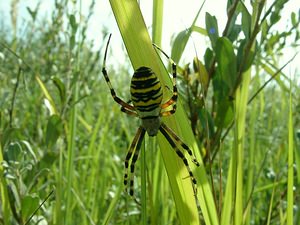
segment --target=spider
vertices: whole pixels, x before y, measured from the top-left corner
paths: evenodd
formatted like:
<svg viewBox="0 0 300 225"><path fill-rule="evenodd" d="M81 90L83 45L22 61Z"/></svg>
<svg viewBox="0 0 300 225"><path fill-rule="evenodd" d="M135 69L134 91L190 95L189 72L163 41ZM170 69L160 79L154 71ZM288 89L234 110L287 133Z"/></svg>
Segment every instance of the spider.
<svg viewBox="0 0 300 225"><path fill-rule="evenodd" d="M169 116L175 113L176 109L176 104L178 96L176 82L176 64L163 50L154 44L154 47L164 54L171 63L172 67L173 83L173 94L171 98L164 103L162 103L163 93L160 82L158 78L151 68L144 66L140 67L135 71L131 80L131 87L130 89L132 105L124 101L117 96L111 84L106 68L106 60L109 43L112 35L110 33L107 43L103 63L102 73L109 88L113 98L121 107L121 111L127 114L140 118L141 124L138 129L130 146L125 159L125 165L124 184L127 188L129 175L128 170L130 165L130 189L129 194L133 197L134 189L134 176L135 164L138 158L142 142L146 132L150 136L156 136L160 131L169 143L176 153L182 160L188 171L193 187L195 193L197 182L190 168L187 160L182 151L179 150L179 146L187 151L195 165L199 166L199 162L197 161L189 147L178 137L176 133L163 122L162 122L160 117ZM170 106L170 110L166 109Z"/></svg>

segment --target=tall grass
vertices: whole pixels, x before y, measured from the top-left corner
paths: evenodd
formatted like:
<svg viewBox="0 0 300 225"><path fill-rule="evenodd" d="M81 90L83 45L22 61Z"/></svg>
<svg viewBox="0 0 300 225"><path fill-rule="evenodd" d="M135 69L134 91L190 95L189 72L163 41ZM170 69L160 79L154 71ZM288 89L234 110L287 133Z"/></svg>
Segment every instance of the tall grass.
<svg viewBox="0 0 300 225"><path fill-rule="evenodd" d="M9 34L6 28L0 28L0 201L0 224L87 224L293 224L297 224L300 218L299 203L299 177L300 159L297 131L299 124L299 86L295 85L299 81L298 70L292 72L295 76L294 80L283 72L283 67L290 66L278 56L288 47L289 39L297 51L299 44L299 19L293 12L287 29L279 32L274 27L279 20L286 1L275 1L269 6L263 1L255 1L246 6L240 1L228 1L228 20L224 30L220 31L216 14L199 10L190 27L176 35L170 54L178 65L178 78L179 100L176 113L164 120L192 149L202 166L196 167L189 161L197 180L197 193L195 197L185 166L161 134L156 138L146 137L137 163L134 198L126 193L123 183L124 157L140 121L122 114L111 97L101 73L104 49L107 39L107 33L103 33L102 46L96 52L93 43L86 39L87 30L94 11L95 2L91 1L88 13L83 16L81 2L62 0L56 1L47 26L42 25L39 6L28 10L30 17L20 36L16 20L20 19L16 9L19 1L12 1L13 32ZM164 19L164 1L154 1L152 33L151 38L137 1L110 0L113 16L117 23L133 69L146 65L152 68L158 75L164 89L165 99L172 93L168 87L172 86L167 61L154 50L152 43L161 44L165 34L162 26ZM113 86L120 97L129 101L130 74L128 66L116 65L113 50L109 49L106 65ZM202 57L196 55L193 62L180 62L183 51L189 51L187 43L191 40L191 35L205 36L207 48ZM206 27L197 26L198 19L206 20ZM196 42L194 52L200 53ZM237 22L241 16L242 26Z"/></svg>

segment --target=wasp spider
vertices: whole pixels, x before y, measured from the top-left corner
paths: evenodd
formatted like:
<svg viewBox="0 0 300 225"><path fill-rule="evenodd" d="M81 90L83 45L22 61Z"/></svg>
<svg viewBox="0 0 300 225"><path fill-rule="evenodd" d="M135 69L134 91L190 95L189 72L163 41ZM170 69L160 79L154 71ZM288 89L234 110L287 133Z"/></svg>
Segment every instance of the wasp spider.
<svg viewBox="0 0 300 225"><path fill-rule="evenodd" d="M135 71L131 80L131 87L130 89L132 105L124 101L117 96L110 82L106 68L106 60L108 48L111 36L110 34L106 47L103 64L102 72L113 98L121 107L121 111L130 115L138 117L141 119L141 123L127 153L125 160L125 166L124 185L127 186L129 176L128 169L130 165L130 189L129 194L133 196L134 182L134 176L135 164L138 158L140 148L146 132L150 136L156 136L159 130L163 134L176 153L182 160L188 171L195 192L196 190L196 180L189 166L188 161L184 155L179 149L180 146L192 157L192 161L199 167L199 164L189 147L180 139L174 131L161 121L161 117L173 114L176 110L176 103L178 95L176 84L176 65L165 52L155 45L154 46L165 55L172 64L173 86L173 96L167 101L162 104L163 93L159 79L153 71L148 67L142 66ZM166 109L171 106L170 110Z"/></svg>

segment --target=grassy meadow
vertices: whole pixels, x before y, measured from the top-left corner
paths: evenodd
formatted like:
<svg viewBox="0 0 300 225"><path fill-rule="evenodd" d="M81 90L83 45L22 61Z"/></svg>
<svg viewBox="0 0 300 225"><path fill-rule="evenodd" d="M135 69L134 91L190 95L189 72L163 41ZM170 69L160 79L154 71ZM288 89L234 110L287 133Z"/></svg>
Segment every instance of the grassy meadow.
<svg viewBox="0 0 300 225"><path fill-rule="evenodd" d="M141 121L120 111L120 107L113 99L102 74L103 58L110 30L105 25L99 28L102 32L101 47L95 49L94 43L87 38L90 21L95 9L95 1L90 1L88 13L81 13L83 1L54 0L54 9L43 18L38 0L35 8L27 8L28 19L21 19L17 9L20 1L11 0L10 18L0 17L0 21L10 20L10 25L0 22L0 225L100 225L111 224L192 225L205 224L209 225L300 224L300 79L297 61L300 41L300 13L291 12L285 27L279 30L276 25L283 20L281 15L288 0L272 1L267 4L267 0L253 1L228 0L226 26L221 29L213 12L198 11L192 24L180 33L174 34L169 55L177 65L177 86L179 94L176 113L162 119L191 149L200 163L199 167L193 164L189 154L179 147L187 159L197 181L195 194L187 169L163 135L158 134L157 138L145 137L135 171L134 196L130 196L123 184L125 155ZM153 42L161 46L164 33L162 26L164 19L164 1L153 0L153 17L151 29L145 25L143 14L136 0L110 0L112 15L118 26L125 48L124 54L131 62L118 65L110 45L108 49L106 68L117 95L126 101L130 100L130 72L144 65L152 68L162 83L165 102L172 96L172 80L170 62L152 46ZM193 61L185 61L182 57L187 48L187 42L194 42ZM203 53L191 37L203 37L206 48ZM198 26L198 20L205 21L205 27ZM292 55L285 54L292 48Z"/></svg>

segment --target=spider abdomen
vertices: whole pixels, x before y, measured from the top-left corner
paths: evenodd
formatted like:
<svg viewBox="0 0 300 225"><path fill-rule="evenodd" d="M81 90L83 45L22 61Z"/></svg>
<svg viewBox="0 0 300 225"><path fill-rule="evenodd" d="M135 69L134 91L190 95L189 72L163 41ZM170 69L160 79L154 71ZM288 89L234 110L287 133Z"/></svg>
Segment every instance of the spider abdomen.
<svg viewBox="0 0 300 225"><path fill-rule="evenodd" d="M132 102L140 117L140 118L152 116L154 117L159 116L160 110L160 106L162 101L163 95L161 88L161 84L158 78L154 72L149 68L144 66L137 69L134 73L131 82L131 90L130 88Z"/></svg>

